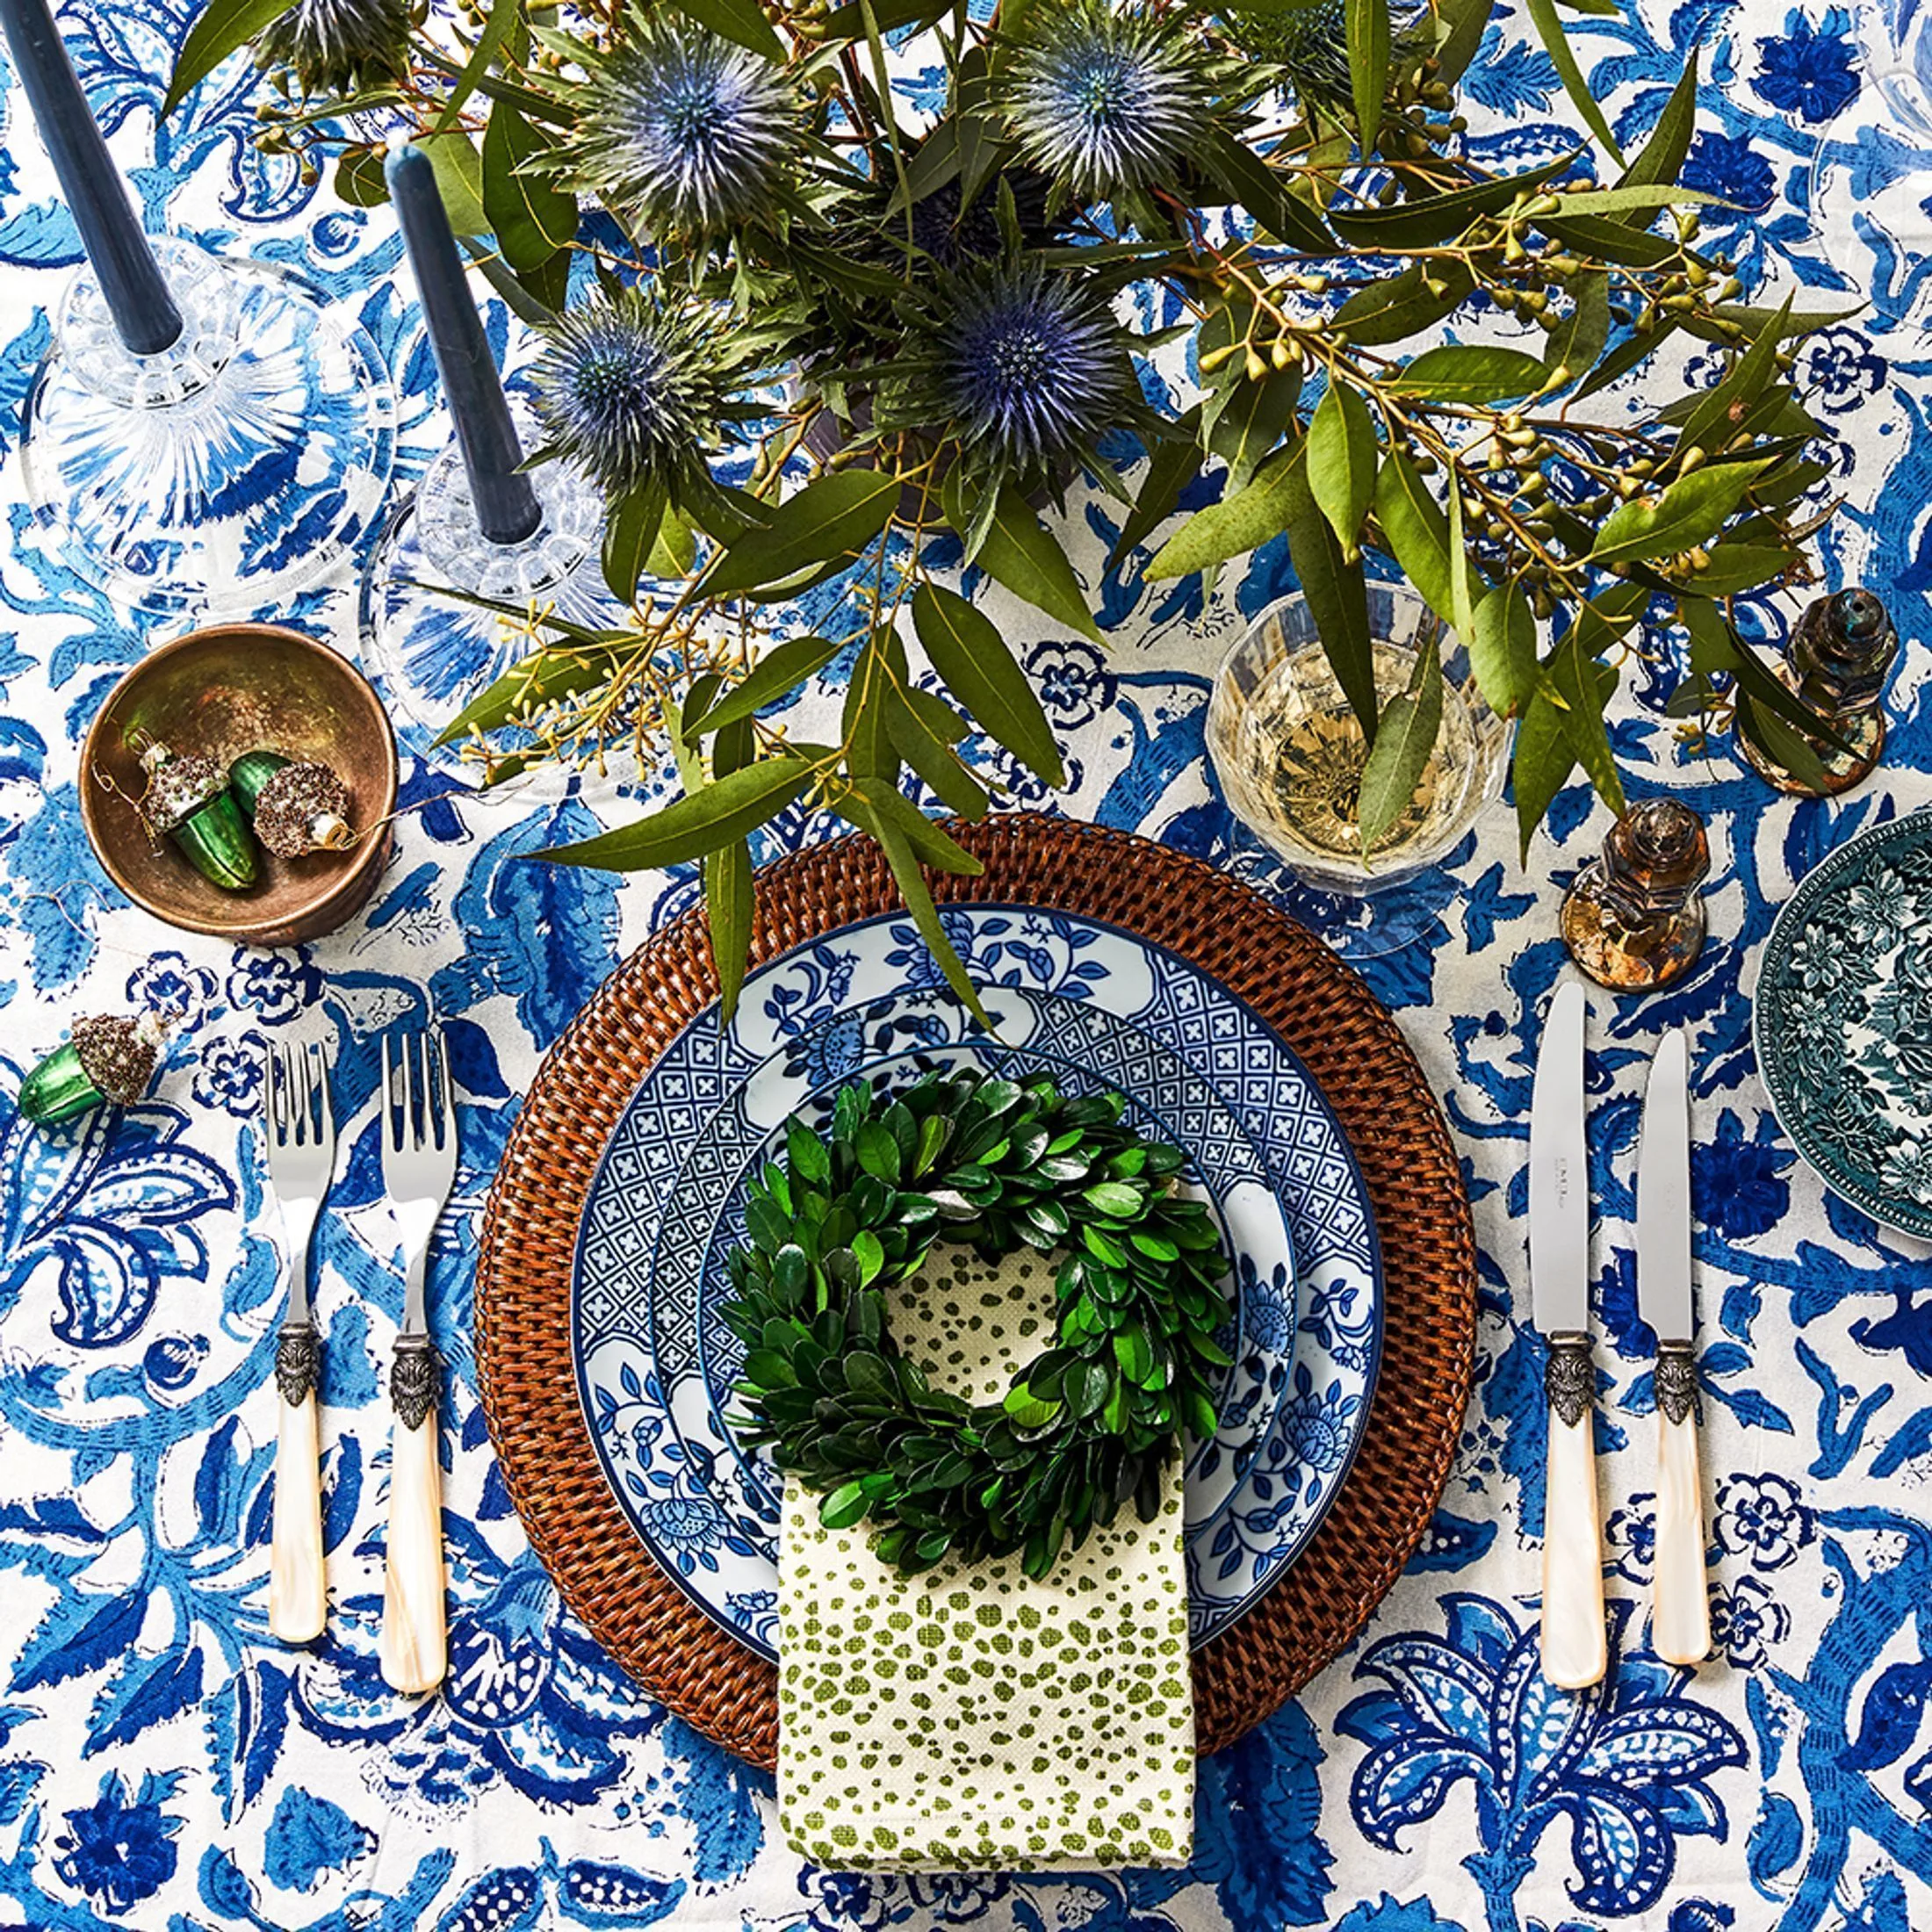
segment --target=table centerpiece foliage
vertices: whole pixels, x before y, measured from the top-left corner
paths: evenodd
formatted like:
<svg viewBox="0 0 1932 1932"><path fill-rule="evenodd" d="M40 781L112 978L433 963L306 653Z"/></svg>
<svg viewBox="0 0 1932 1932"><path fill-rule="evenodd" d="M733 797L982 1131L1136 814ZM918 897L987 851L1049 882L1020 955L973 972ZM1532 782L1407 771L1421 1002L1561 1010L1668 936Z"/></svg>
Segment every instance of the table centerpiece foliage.
<svg viewBox="0 0 1932 1932"><path fill-rule="evenodd" d="M249 41L280 90L261 110L260 141L364 205L382 197L382 130L407 120L433 156L454 222L505 301L547 337L531 380L545 450L594 473L608 494L605 574L635 617L614 631L525 614L529 652L450 725L494 778L537 758L595 759L617 740L670 746L685 793L645 819L548 855L621 870L700 860L726 1005L735 999L752 914L750 835L795 802L831 811L876 840L949 978L972 999L919 869L977 870L977 861L901 791L902 775L969 820L989 809L988 782L958 753L977 728L1050 786L1063 778L1052 731L998 629L956 587L970 566L1070 631L1100 637L1061 537L1069 488L1085 476L1121 506L1110 565L1158 580L1204 574L1281 533L1339 679L1371 741L1359 807L1365 843L1399 816L1431 752L1438 708L1425 674L1378 710L1363 587L1369 555L1388 558L1469 647L1485 699L1517 723L1512 773L1523 845L1578 768L1615 810L1623 795L1604 715L1622 662L1670 624L1689 634L1680 714L1714 710L1791 764L1818 725L1739 637L1727 600L1774 580L1799 581L1827 470L1791 377L1793 338L1826 319L1747 306L1729 259L1698 248L1700 194L1678 184L1694 132L1694 61L1627 156L1585 82L1554 0L1526 4L1580 124L1575 151L1512 175L1472 159L1455 89L1489 23L1489 0L1001 0L991 15L936 0L605 0L571 11L495 0L450 35L395 0L211 0L184 44L170 101ZM1722 380L1640 418L1614 386L1682 338L1720 347ZM837 742L807 742L761 711L847 652L851 673ZM827 584L825 635L773 638L774 609ZM889 69L924 61L930 99L914 119ZM1219 497L1169 527L1203 470L1222 472ZM908 626L945 690L927 689L907 657ZM1152 361L1171 342L1186 367L1178 386Z"/></svg>

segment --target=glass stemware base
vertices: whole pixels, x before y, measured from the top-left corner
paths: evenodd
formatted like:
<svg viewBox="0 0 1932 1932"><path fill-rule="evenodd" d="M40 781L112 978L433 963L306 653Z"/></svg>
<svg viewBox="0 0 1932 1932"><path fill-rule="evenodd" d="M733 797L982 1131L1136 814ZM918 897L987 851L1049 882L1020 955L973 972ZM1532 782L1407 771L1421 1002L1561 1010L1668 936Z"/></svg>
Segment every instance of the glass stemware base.
<svg viewBox="0 0 1932 1932"><path fill-rule="evenodd" d="M179 340L155 356L134 356L121 342L91 270L82 267L54 316L54 344L37 373L26 405L22 441L23 479L41 538L56 559L130 609L227 616L281 602L324 576L364 538L380 515L394 454L396 400L380 351L355 319L276 265L220 257L179 238L158 238L153 246L184 322Z"/></svg>
<svg viewBox="0 0 1932 1932"><path fill-rule="evenodd" d="M365 662L378 674L407 747L448 771L480 781L481 768L455 745L438 746L435 739L463 709L535 646L524 629L502 615L450 594L452 590L530 612L549 611L592 628L619 628L631 613L609 595L600 559L606 511L602 493L584 474L556 461L539 464L528 472L544 515L536 534L518 544L495 544L482 534L459 448L452 441L431 463L418 490L392 515L364 573L359 618ZM570 774L548 766L540 782L554 789L570 782Z"/></svg>

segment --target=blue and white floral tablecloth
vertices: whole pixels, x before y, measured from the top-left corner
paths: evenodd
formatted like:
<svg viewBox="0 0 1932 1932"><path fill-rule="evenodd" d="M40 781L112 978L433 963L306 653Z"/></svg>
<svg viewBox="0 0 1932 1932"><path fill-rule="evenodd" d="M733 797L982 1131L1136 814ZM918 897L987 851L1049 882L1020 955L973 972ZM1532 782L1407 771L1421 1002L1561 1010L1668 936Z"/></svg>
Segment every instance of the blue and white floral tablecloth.
<svg viewBox="0 0 1932 1932"><path fill-rule="evenodd" d="M377 899L343 934L299 951L254 953L175 935L126 907L86 850L76 806L77 741L111 681L167 628L132 624L21 542L18 415L76 239L14 93L0 159L0 481L14 538L0 563L0 1027L4 1092L78 1013L189 998L198 1010L148 1104L47 1137L0 1120L0 1926L73 1928L694 1927L1283 1928L1409 1932L1546 1928L1903 1932L1932 1919L1932 1262L1824 1194L1768 1118L1748 1033L1756 950L1792 879L1851 830L1932 799L1926 685L1932 363L1916 314L1919 238L1864 233L1883 299L1807 342L1801 368L1842 447L1845 511L1820 540L1835 582L1864 578L1888 596L1914 648L1892 694L1896 727L1885 773L1836 806L1776 800L1721 745L1707 761L1680 752L1660 709L1683 669L1673 639L1651 638L1616 735L1634 789L1677 788L1712 825L1712 941L1684 987L1649 1003L1599 1002L1593 1063L1608 1524L1618 1652L1602 1695L1551 1693L1536 1672L1542 1347L1524 1325L1523 1177L1535 1012L1560 969L1555 902L1604 825L1582 789L1565 794L1523 872L1505 811L1399 914L1417 938L1363 966L1438 1084L1465 1157L1483 1249L1480 1389L1436 1530L1354 1650L1245 1743L1203 1764L1193 1868L1116 1878L852 1879L801 1868L775 1840L771 1787L642 1698L567 1614L525 1545L489 1452L465 1341L478 1205L540 1053L624 951L693 897L691 880L574 876L507 861L592 826L580 803L432 803L407 818ZM368 1105L348 1123L344 1179L321 1235L318 1291L326 1334L332 1635L313 1654L279 1647L265 1633L274 1216L263 1209L257 1048L285 1033L335 1040L350 1100L370 1089L367 1042L385 1024L431 1012L449 1026L463 1109L465 1164L434 1269L434 1322L454 1361L447 1417L453 1662L446 1695L417 1703L388 1693L375 1662L388 1412L378 1392L398 1307ZM64 31L150 219L294 265L360 312L398 372L411 475L443 434L389 214L350 213L251 147L251 76L230 68L155 126L186 0L71 0ZM1850 18L1836 6L1647 1L1588 25L1588 61L1622 132L1642 132L1699 40L1712 76L1686 178L1734 205L1708 224L1760 286L1793 278L1819 132L1864 83ZM1202 766L1203 677L1236 622L1287 584L1279 544L1204 613L1197 591L1101 578L1114 509L1092 500L1085 565L1114 633L1110 654L1033 629L1027 660L1071 753L1071 809L1258 874L1293 906L1327 918L1256 865ZM1640 1647L1651 1550L1652 1397L1628 1256L1637 1094L1659 1026L1690 1030L1719 1661L1693 1676L1659 1666ZM1568 148L1548 61L1502 13L1469 84L1486 115L1476 151L1499 163ZM280 615L353 644L351 599L338 587ZM444 781L412 761L405 798L421 805ZM1766 596L1751 620L1778 635L1794 606ZM666 1524L703 1561L707 1524ZM777 843L819 835L788 818Z"/></svg>

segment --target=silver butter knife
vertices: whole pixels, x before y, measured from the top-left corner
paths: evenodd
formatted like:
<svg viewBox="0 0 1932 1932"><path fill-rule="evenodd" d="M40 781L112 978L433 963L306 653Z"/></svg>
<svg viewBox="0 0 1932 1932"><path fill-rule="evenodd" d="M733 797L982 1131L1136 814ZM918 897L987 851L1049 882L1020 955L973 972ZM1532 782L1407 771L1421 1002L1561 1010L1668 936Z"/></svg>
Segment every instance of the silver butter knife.
<svg viewBox="0 0 1932 1932"><path fill-rule="evenodd" d="M1589 1191L1584 1085L1585 996L1574 981L1558 988L1548 1008L1533 1084L1529 1169L1529 1251L1535 1321L1550 1346L1545 1384L1548 1401L1542 1637L1543 1674L1558 1686L1580 1689L1602 1680L1607 1660L1599 1506L1593 1443L1595 1374L1590 1331Z"/></svg>
<svg viewBox="0 0 1932 1932"><path fill-rule="evenodd" d="M1691 1666L1705 1661L1711 1648L1697 1425L1696 1320L1692 1279L1687 1044L1681 1028L1664 1034L1654 1055L1646 1094L1638 1171L1636 1277L1640 1314L1658 1337L1654 1386L1661 1427L1651 1643L1659 1658Z"/></svg>

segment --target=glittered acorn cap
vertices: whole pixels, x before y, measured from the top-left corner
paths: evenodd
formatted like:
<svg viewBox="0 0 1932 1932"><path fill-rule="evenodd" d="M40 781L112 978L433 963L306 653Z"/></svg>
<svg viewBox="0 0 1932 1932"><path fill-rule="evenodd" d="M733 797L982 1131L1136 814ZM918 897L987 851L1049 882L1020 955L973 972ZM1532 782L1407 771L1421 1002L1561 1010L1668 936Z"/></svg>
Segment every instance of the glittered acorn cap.
<svg viewBox="0 0 1932 1932"><path fill-rule="evenodd" d="M253 821L256 835L270 851L285 858L298 858L317 849L342 849L352 842L356 834L349 820L352 802L346 786L328 766L316 762L298 762L283 765L263 784L256 801Z"/></svg>
<svg viewBox="0 0 1932 1932"><path fill-rule="evenodd" d="M198 753L176 754L163 745L150 742L141 753L141 763L148 776L148 786L139 803L140 812L152 836L158 838L169 833L227 789L228 774L218 761Z"/></svg>
<svg viewBox="0 0 1932 1932"><path fill-rule="evenodd" d="M119 1107L133 1106L147 1093L170 1021L167 1015L150 1011L137 1017L103 1015L83 1019L71 1027L70 1042L89 1080L105 1099Z"/></svg>

